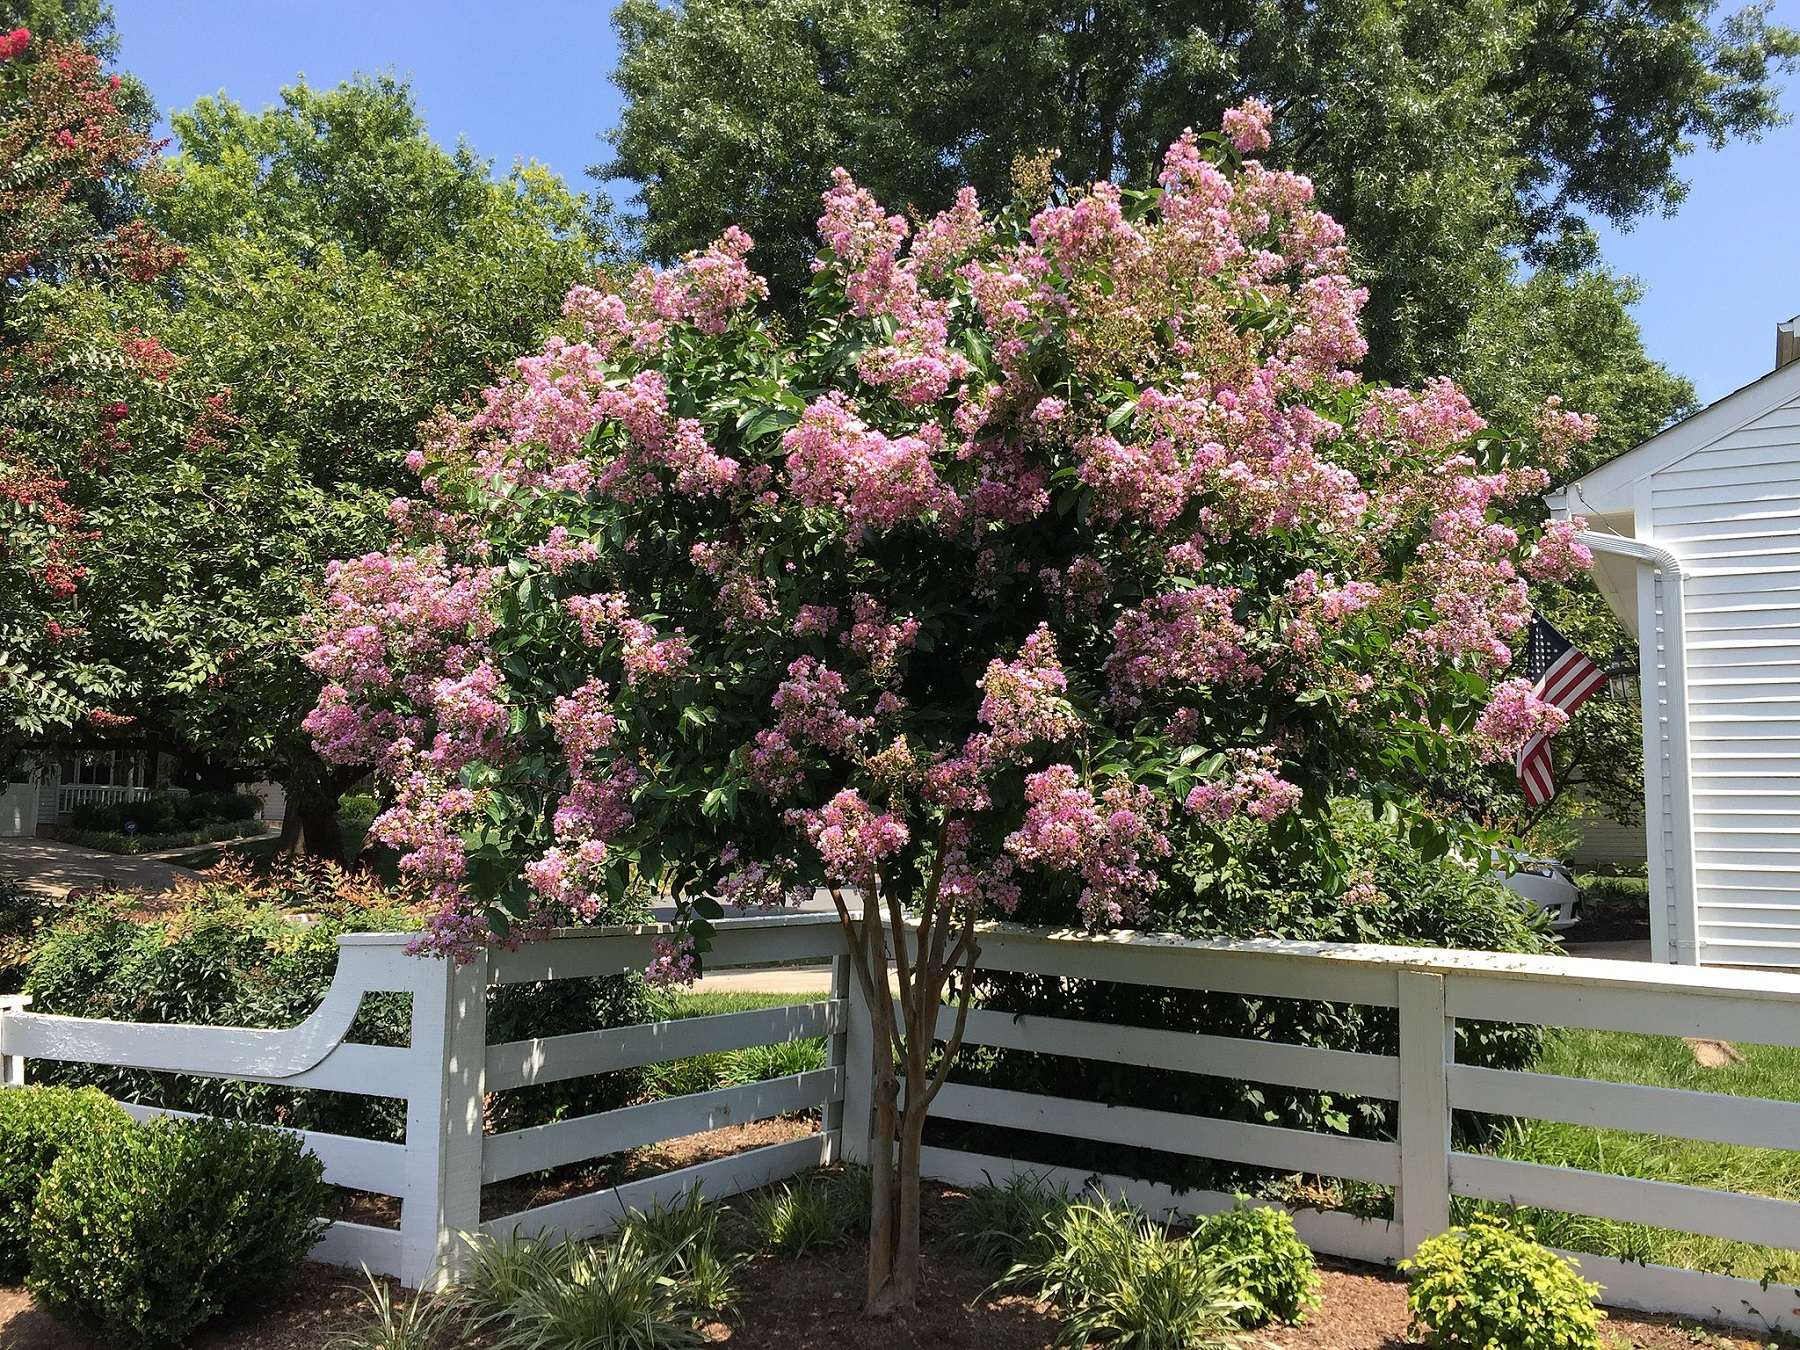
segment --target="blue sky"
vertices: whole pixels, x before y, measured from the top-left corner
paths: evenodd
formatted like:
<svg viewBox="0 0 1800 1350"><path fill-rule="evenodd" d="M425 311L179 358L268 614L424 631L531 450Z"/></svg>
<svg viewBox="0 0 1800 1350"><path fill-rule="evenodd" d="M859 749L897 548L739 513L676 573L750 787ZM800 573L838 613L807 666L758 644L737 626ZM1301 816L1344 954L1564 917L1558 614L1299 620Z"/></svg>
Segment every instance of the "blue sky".
<svg viewBox="0 0 1800 1350"><path fill-rule="evenodd" d="M535 157L574 182L607 151L597 136L616 122L621 100L609 77L616 55L608 0L518 0L501 7L453 0L115 0L124 65L145 81L162 108L179 107L222 89L247 106L262 107L299 73L315 84L334 84L357 71L390 71L411 79L432 133L446 144L461 136L502 165ZM1773 364L1773 325L1800 310L1800 81L1790 77L1783 106L1798 119L1755 143L1698 151L1682 164L1692 192L1677 216L1642 220L1630 232L1605 231L1606 256L1617 269L1641 277L1648 293L1637 311L1651 354L1694 379L1703 399L1711 400L1762 374ZM1800 27L1800 0L1776 0L1776 18Z"/></svg>

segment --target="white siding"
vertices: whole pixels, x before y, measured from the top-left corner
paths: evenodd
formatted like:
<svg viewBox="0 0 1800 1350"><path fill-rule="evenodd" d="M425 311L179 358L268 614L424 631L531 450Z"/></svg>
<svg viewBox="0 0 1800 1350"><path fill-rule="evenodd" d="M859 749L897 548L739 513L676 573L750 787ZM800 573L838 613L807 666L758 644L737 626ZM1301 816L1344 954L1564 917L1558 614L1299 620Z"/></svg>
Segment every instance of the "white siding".
<svg viewBox="0 0 1800 1350"><path fill-rule="evenodd" d="M1676 555L1684 567L1696 898L1694 929L1699 961L1710 963L1800 965L1800 398L1757 416L1650 476L1637 531ZM1651 782L1662 782L1656 740L1647 742ZM1665 686L1667 651L1658 643L1657 689ZM1659 822L1666 837L1673 826L1664 803Z"/></svg>

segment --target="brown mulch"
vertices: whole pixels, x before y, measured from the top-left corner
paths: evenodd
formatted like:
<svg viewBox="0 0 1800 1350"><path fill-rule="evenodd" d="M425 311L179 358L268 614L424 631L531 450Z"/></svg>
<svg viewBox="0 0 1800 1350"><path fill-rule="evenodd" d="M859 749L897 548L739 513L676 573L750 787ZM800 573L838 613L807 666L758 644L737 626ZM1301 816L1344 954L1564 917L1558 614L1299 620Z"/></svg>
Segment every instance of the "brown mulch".
<svg viewBox="0 0 1800 1350"><path fill-rule="evenodd" d="M256 1311L232 1318L199 1334L189 1344L192 1350L320 1350L333 1335L358 1324L362 1302L360 1276L346 1270L307 1263L278 1295ZM110 1350L99 1340L78 1335L36 1308L25 1289L0 1287L0 1350Z"/></svg>
<svg viewBox="0 0 1800 1350"><path fill-rule="evenodd" d="M919 1312L899 1321L875 1322L862 1316L866 1253L863 1241L796 1259L757 1259L740 1270L738 1307L729 1322L704 1328L710 1342L737 1350L1050 1350L1059 1324L1052 1311L1027 1297L989 1295L992 1272L974 1267L928 1235ZM1323 1267L1323 1303L1306 1324L1297 1328L1272 1328L1246 1336L1244 1350L1405 1350L1416 1343L1407 1338L1405 1283L1390 1271L1330 1261ZM268 1306L236 1317L196 1337L190 1350L319 1350L332 1336L361 1322L360 1277L344 1270L308 1264ZM1676 1320L1614 1311L1603 1330L1611 1350L1760 1350L1769 1342L1706 1329ZM25 1290L0 1288L0 1350L108 1350L103 1345L68 1331L34 1308ZM934 1188L925 1200L926 1233L941 1232L956 1193ZM698 1159L713 1143L681 1141L690 1160Z"/></svg>
<svg viewBox="0 0 1800 1350"><path fill-rule="evenodd" d="M1319 1310L1300 1328L1271 1328L1252 1337L1250 1344L1289 1350L1398 1350L1418 1344L1407 1337L1406 1285L1392 1272L1348 1264L1322 1263L1323 1301ZM1769 1342L1696 1327L1692 1322L1613 1310L1602 1325L1603 1339L1618 1350L1761 1350Z"/></svg>

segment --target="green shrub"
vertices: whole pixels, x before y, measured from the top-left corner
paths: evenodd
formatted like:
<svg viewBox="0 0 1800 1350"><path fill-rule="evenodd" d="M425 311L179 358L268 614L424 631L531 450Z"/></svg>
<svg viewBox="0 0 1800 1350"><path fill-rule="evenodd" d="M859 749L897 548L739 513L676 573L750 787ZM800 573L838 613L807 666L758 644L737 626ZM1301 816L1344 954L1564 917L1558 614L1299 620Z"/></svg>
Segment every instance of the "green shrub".
<svg viewBox="0 0 1800 1350"><path fill-rule="evenodd" d="M508 1313L509 1329L497 1344L505 1350L655 1350L704 1344L694 1325L705 1312L687 1302L685 1286L673 1275L673 1258L648 1252L629 1231L611 1246L586 1248L575 1255L562 1275L527 1289L511 1304Z"/></svg>
<svg viewBox="0 0 1800 1350"><path fill-rule="evenodd" d="M1017 1173L998 1185L990 1181L971 1190L955 1214L954 1229L957 1245L980 1265L1005 1267L1042 1262L1048 1258L1060 1220L1072 1201L1068 1191L1035 1173Z"/></svg>
<svg viewBox="0 0 1800 1350"><path fill-rule="evenodd" d="M1238 1320L1244 1307L1225 1271L1191 1240L1173 1235L1128 1204L1101 1196L1071 1203L1054 1223L1045 1256L1013 1267L1001 1284L1036 1286L1039 1298L1055 1304L1065 1319L1056 1343L1084 1346L1097 1341L1131 1346L1143 1350L1222 1350L1237 1343Z"/></svg>
<svg viewBox="0 0 1800 1350"><path fill-rule="evenodd" d="M131 1118L115 1103L97 1090L40 1087L0 1091L0 1282L15 1283L27 1272L26 1252L31 1213L41 1182L62 1151L94 1135L132 1126Z"/></svg>
<svg viewBox="0 0 1800 1350"><path fill-rule="evenodd" d="M63 827L54 828L54 836L63 842L110 853L132 855L193 848L246 836L266 833L267 825L258 819L209 823L154 833L127 832Z"/></svg>
<svg viewBox="0 0 1800 1350"><path fill-rule="evenodd" d="M1428 858L1391 830L1345 808L1326 822L1287 822L1294 835L1281 846L1272 837L1233 841L1239 851L1221 862L1189 838L1171 861L1164 905L1144 926L1198 938L1275 938L1535 952L1549 949L1510 891L1452 858ZM1399 1023L1394 1009L983 971L978 1003L988 1010L1394 1055ZM1394 1104L1384 1100L1196 1073L1150 1072L1136 1065L1005 1049L964 1049L955 1072L955 1080L1043 1095L1383 1139L1395 1137ZM1283 1179L1273 1171L1153 1150L978 1124L945 1122L928 1127L927 1141L1035 1163L1156 1181L1177 1188L1266 1194ZM1457 1063L1516 1070L1534 1062L1544 1041L1539 1029L1458 1020ZM1350 905L1340 899L1346 877L1367 874L1380 897L1377 903ZM1050 903L1028 893L1017 914L1020 922L1056 922ZM1458 1112L1458 1139L1478 1138L1485 1122Z"/></svg>
<svg viewBox="0 0 1800 1350"><path fill-rule="evenodd" d="M172 834L221 823L240 823L261 818L262 802L252 794L235 792L197 791L193 792L155 792L138 799L118 802L81 804L71 814L71 823L77 830L101 833L152 835Z"/></svg>
<svg viewBox="0 0 1800 1350"><path fill-rule="evenodd" d="M1605 1314L1594 1305L1601 1287L1582 1279L1571 1262L1497 1222L1480 1221L1422 1242L1414 1258L1399 1265L1409 1278L1408 1304L1414 1335L1433 1347L1505 1347L1509 1350L1601 1350L1600 1326Z"/></svg>
<svg viewBox="0 0 1800 1350"><path fill-rule="evenodd" d="M241 866L224 865L169 897L169 911L148 922L132 915L138 897L97 897L48 929L40 940L26 984L36 1011L141 1022L264 1027L296 1026L319 1005L335 971L340 933L409 930L419 925L407 895L327 864L287 862L260 878ZM44 1062L38 1069L45 1082L99 1086L111 1096L206 1115L398 1141L404 1134L404 1104L395 1099L161 1074L113 1067ZM641 977L634 975L509 986L490 992L490 1037L496 1044L643 1021L647 1005ZM489 1107L495 1130L512 1129L623 1105L640 1093L641 1074L626 1072L527 1087L493 1096ZM404 1045L408 1036L409 1008L405 995L379 994L366 997L349 1039L377 1045Z"/></svg>
<svg viewBox="0 0 1800 1350"><path fill-rule="evenodd" d="M1283 1211L1265 1207L1253 1207L1241 1202L1233 1209L1209 1217L1194 1234L1192 1242L1218 1266L1245 1305L1238 1318L1240 1325L1253 1329L1273 1321L1288 1325L1298 1325L1318 1302L1320 1281L1312 1253L1297 1235L1291 1217Z"/></svg>
<svg viewBox="0 0 1800 1350"><path fill-rule="evenodd" d="M163 1120L132 1129L102 1132L61 1154L40 1188L31 1226L29 1288L46 1309L112 1345L152 1350L179 1345L195 1330L237 1303L274 1288L291 1274L324 1230L320 1217L335 1193L322 1179L322 1164L292 1135L227 1122Z"/></svg>

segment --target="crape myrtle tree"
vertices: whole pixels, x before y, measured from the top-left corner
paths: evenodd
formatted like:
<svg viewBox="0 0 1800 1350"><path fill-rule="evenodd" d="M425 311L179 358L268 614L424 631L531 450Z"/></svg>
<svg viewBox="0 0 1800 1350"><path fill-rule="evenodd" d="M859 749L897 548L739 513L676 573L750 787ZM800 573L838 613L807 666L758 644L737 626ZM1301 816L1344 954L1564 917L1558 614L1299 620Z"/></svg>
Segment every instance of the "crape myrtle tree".
<svg viewBox="0 0 1800 1350"><path fill-rule="evenodd" d="M1314 205L1308 180L1263 166L1269 110L1253 103L1227 114L1224 133L1180 137L1151 187L1048 194L1041 181L995 212L969 192L915 230L839 171L823 198L818 259L803 325L767 323L742 231L610 293L577 286L566 303L581 332L520 359L468 421L440 423L417 461L423 495L394 507L400 535L387 551L335 565L312 664L327 683L308 725L326 759L377 765L391 802L373 827L442 904L419 945L452 956L605 917L634 884L671 896L681 915L648 972L668 981L693 977L723 906L772 906L822 885L835 897L877 1042L869 1306L878 1313L912 1305L918 1288L920 1147L926 1114L957 1053L985 918L1010 914L1028 886L1092 929L1134 924L1159 892L1172 830L1294 829L1344 795L1405 813L1416 836L1443 841L1449 825L1413 809L1417 783L1511 749L1561 716L1502 673L1528 617L1527 576L1564 577L1585 562L1566 525L1516 532L1496 516L1545 488L1546 466L1593 432L1588 419L1553 405L1512 433L1491 428L1453 385L1376 389L1358 380L1360 291L1344 278L1344 232ZM894 960L899 1010L888 1000L885 944ZM936 1030L946 1000L958 1011L947 1037Z"/></svg>

